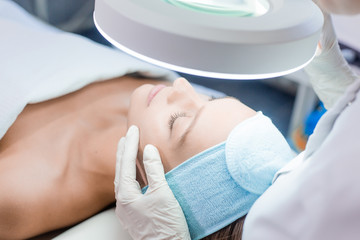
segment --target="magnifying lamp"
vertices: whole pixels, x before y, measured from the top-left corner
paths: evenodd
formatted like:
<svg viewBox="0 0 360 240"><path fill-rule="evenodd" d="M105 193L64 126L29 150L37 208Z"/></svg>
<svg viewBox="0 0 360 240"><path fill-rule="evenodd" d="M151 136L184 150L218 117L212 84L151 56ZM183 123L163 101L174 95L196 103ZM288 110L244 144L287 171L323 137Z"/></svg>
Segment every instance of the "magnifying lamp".
<svg viewBox="0 0 360 240"><path fill-rule="evenodd" d="M180 72L209 77L228 79L261 79L282 76L301 69L313 59L323 24L323 16L321 10L310 0L95 0L94 20L99 32L112 44L125 52L148 62Z"/></svg>

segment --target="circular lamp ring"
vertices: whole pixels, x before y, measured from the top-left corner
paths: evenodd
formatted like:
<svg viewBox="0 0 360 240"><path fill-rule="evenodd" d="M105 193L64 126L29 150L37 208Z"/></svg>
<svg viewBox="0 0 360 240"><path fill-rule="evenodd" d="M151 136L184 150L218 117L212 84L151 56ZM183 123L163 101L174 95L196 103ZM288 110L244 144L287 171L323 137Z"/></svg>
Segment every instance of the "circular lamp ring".
<svg viewBox="0 0 360 240"><path fill-rule="evenodd" d="M263 0L259 0L263 9L259 12L250 5L241 5L243 10L246 6L248 15L240 16L232 13L230 7L233 2L238 1L246 3L248 0L230 0L225 4L209 4L201 9L194 9L199 4L199 0L96 0L94 16L95 23L100 32L113 44L125 52L158 65L182 72L211 77L235 79L252 79L274 77L293 72L303 67L311 60L314 55L320 35L323 22L323 16L321 10L310 0ZM182 6L174 5L175 2L191 4L191 8ZM211 6L218 8L217 13L210 10ZM216 3L216 0L202 0ZM227 2L224 0L218 2Z"/></svg>

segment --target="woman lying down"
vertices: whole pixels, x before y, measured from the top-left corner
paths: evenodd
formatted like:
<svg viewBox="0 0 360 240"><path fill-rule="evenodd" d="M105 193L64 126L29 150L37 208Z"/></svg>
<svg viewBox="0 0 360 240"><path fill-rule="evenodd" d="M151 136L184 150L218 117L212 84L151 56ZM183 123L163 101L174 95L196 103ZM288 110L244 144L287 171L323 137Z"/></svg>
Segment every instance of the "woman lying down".
<svg viewBox="0 0 360 240"><path fill-rule="evenodd" d="M1 230L2 238L6 239L30 237L45 232L74 224L96 213L114 201L114 180L116 147L119 137L124 136L129 125L136 124L140 127L140 153L146 144L152 143L159 149L166 173L170 171L191 157L214 146L216 150L208 161L221 161L224 146L218 145L226 140L231 130L241 122L254 120L261 125L265 117L249 108L237 100L230 98L212 100L205 96L197 94L186 80L181 78L175 81L173 86L157 85L158 81L148 80L139 81L128 76L99 83L94 83L74 93L41 103L27 106L0 142L1 154ZM193 186L185 185L183 190L188 189L194 198L201 198L196 193L194 188L198 183ZM258 194L249 192L243 196L253 202ZM139 167L138 180L141 186L145 186L141 173L143 167ZM217 202L229 196L215 195ZM246 209L235 209L244 212L248 211L249 203L245 202ZM162 89L152 99L152 94L158 89ZM205 161L203 166L199 166L198 170L204 167L209 167ZM210 184L204 179L201 185ZM188 179L183 179L187 184L191 184ZM221 168L213 170L221 173ZM202 191L210 186L202 186ZM233 202L227 207L234 207ZM216 180L218 176L210 176Z"/></svg>
<svg viewBox="0 0 360 240"><path fill-rule="evenodd" d="M25 50L15 52L14 58L26 63L21 73L8 68L0 69L4 73L0 83L1 97L6 102L19 95L17 102L10 101L15 107L11 108L2 106L2 118L7 119L1 128L5 130L0 142L0 239L23 239L75 224L97 213L115 201L114 184L117 143L131 125L138 125L140 132L140 139L137 169L137 180L142 188L146 186L146 178L141 158L144 147L148 144L154 144L159 150L169 184L183 209L193 239L240 239L243 221L251 206L271 183L277 171L294 156L285 140L268 118L231 97L216 99L197 93L185 79L180 78L172 83L149 78L139 78L125 75L134 71L157 72L157 69L134 60L114 50L107 49L82 38L42 26L12 3L0 1L7 14L14 12L10 20L0 13L0 25L10 25L11 37L0 42L1 50L8 51L15 48ZM29 40L14 46L13 41L21 37L24 32ZM43 41L39 44L39 33L51 43L44 51ZM26 24L30 21L40 26L30 30ZM36 57L29 58L29 46L32 51L38 49ZM29 20L23 23L15 16L21 16ZM16 113L16 119L12 120L14 109L18 109ZM1 65L12 61L1 59ZM64 79L63 71L71 72ZM14 88L13 81L17 81L18 88ZM47 59L56 59L56 64ZM52 71L51 75L42 72Z"/></svg>

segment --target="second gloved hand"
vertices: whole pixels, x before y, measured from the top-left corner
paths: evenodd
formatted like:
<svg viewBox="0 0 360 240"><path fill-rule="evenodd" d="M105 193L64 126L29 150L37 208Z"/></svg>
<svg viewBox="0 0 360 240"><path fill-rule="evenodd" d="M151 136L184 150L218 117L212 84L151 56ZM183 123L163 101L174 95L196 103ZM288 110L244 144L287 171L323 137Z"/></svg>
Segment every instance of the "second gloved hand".
<svg viewBox="0 0 360 240"><path fill-rule="evenodd" d="M334 104L344 93L347 87L358 77L352 70L342 55L336 36L331 17L331 16L323 10L324 18L324 24L320 41L316 56L310 64L304 68L309 76L312 85L320 100L323 102L326 109L331 108ZM313 1L317 4L316 0Z"/></svg>
<svg viewBox="0 0 360 240"><path fill-rule="evenodd" d="M143 160L148 182L148 188L145 194L142 194L140 187L136 179L136 160L139 142L139 131L137 127L133 126L129 128L126 138L122 138L119 142L117 155L116 172L114 184L115 184L116 204L116 214L122 224L128 231L131 237L136 240L144 239L165 240L186 240L190 239L190 235L184 215L180 206L173 194L166 181L163 167L158 150L153 145L147 145L144 150Z"/></svg>

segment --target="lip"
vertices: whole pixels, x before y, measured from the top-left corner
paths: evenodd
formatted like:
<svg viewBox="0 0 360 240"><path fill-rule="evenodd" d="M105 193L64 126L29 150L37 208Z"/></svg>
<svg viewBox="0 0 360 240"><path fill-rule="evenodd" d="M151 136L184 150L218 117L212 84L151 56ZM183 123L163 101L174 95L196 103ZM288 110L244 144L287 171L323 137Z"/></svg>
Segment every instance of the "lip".
<svg viewBox="0 0 360 240"><path fill-rule="evenodd" d="M148 96L147 100L148 106L149 106L151 102L154 98L162 89L166 87L165 85L159 84L160 85L155 85L151 90Z"/></svg>

